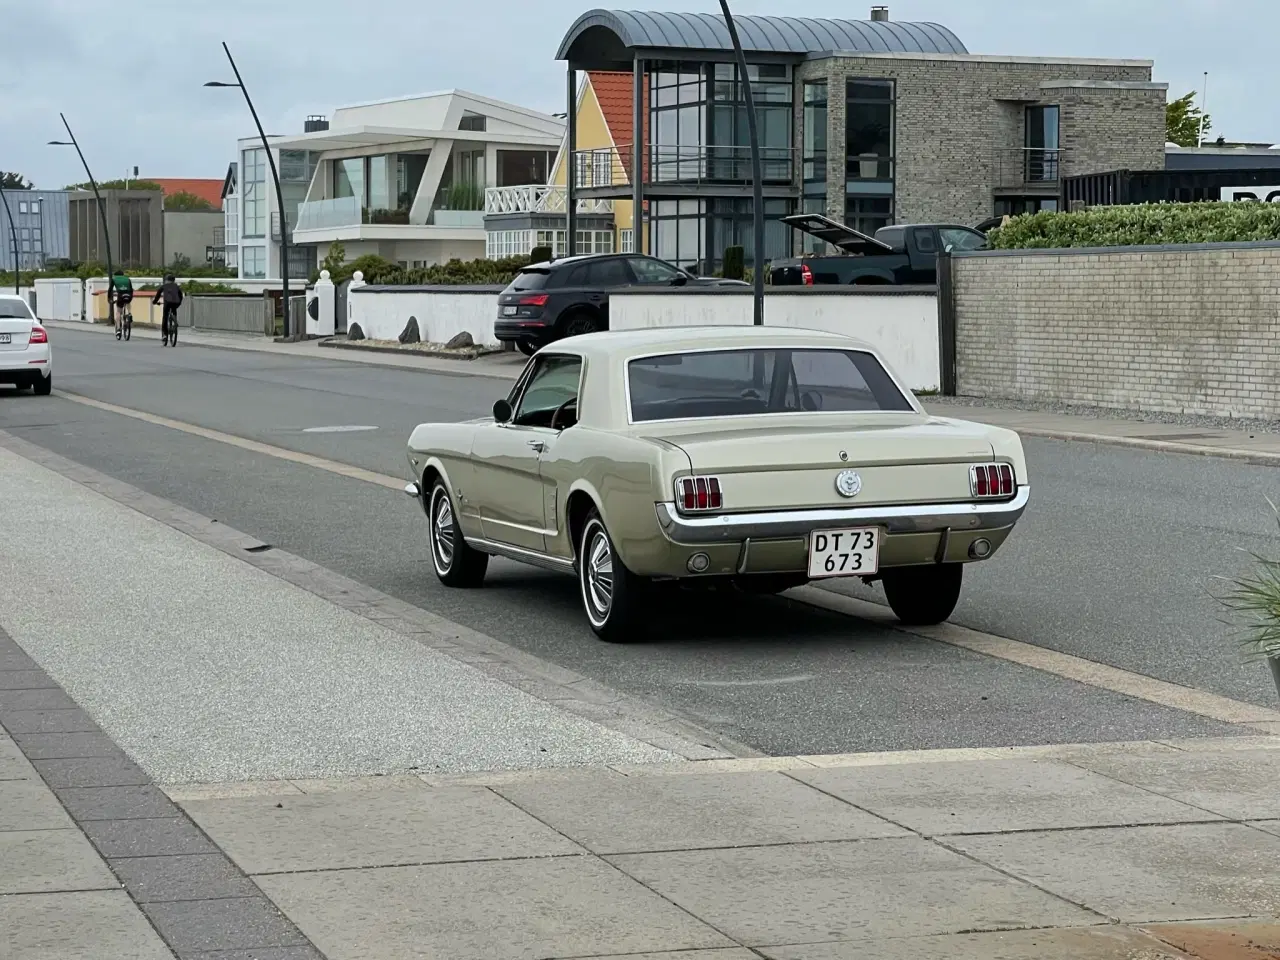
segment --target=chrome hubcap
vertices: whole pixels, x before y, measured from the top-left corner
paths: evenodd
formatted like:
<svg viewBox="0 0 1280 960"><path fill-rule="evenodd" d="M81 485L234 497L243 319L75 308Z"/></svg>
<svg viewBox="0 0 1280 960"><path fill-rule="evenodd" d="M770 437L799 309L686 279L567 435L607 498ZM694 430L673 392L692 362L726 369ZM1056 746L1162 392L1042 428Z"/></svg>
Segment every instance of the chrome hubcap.
<svg viewBox="0 0 1280 960"><path fill-rule="evenodd" d="M454 534L452 508L448 496L441 490L437 494L433 511L432 534L432 542L437 564L441 570L448 570L452 563L454 552Z"/></svg>
<svg viewBox="0 0 1280 960"><path fill-rule="evenodd" d="M586 555L586 564L584 574L586 596L595 618L602 621L609 615L613 591L613 557L607 539L602 531L596 531L592 537Z"/></svg>

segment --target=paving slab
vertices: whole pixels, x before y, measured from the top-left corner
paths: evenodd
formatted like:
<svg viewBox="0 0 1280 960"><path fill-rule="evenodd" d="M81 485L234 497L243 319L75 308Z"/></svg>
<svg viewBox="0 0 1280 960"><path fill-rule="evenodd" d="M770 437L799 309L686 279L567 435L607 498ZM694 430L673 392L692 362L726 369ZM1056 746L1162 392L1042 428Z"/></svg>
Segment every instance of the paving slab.
<svg viewBox="0 0 1280 960"><path fill-rule="evenodd" d="M1145 756L1082 756L1073 760L1077 765L1113 778L1236 820L1280 818L1280 749L1204 752L1181 752L1171 755Z"/></svg>
<svg viewBox="0 0 1280 960"><path fill-rule="evenodd" d="M0 833L7 831L29 831L70 828L73 824L54 794L38 779L0 781Z"/></svg>
<svg viewBox="0 0 1280 960"><path fill-rule="evenodd" d="M53 733L20 735L15 741L30 760L53 759L105 758L124 757L123 753L110 738L100 732L88 733Z"/></svg>
<svg viewBox="0 0 1280 960"><path fill-rule="evenodd" d="M598 859L583 857L337 871L259 877L257 882L330 960L418 960L427 956L458 960L534 960L549 957L594 957L733 946L725 937Z"/></svg>
<svg viewBox="0 0 1280 960"><path fill-rule="evenodd" d="M1179 826L1159 826L953 838L950 843L967 854L1117 921L1134 923L1272 915L1280 912L1280 840L1241 824L1222 823Z"/></svg>
<svg viewBox="0 0 1280 960"><path fill-rule="evenodd" d="M75 709L77 705L65 692L50 681L43 686L39 687L0 689L0 709L6 714L12 711L43 710L64 710ZM0 676L14 676L12 673Z"/></svg>
<svg viewBox="0 0 1280 960"><path fill-rule="evenodd" d="M157 856L110 859L110 867L118 875L136 901L143 903L252 897L258 894L258 888L221 854L200 854L196 855Z"/></svg>
<svg viewBox="0 0 1280 960"><path fill-rule="evenodd" d="M887 938L968 931L1080 925L1098 922L1098 917L921 838L897 839L620 856L608 858L623 871L747 946Z"/></svg>
<svg viewBox="0 0 1280 960"><path fill-rule="evenodd" d="M0 895L100 889L114 890L121 886L80 831L75 829L30 831L7 831L0 834Z"/></svg>
<svg viewBox="0 0 1280 960"><path fill-rule="evenodd" d="M0 931L4 931L6 948L13 952L5 955L25 960L173 960L173 956L124 891L109 891L48 894L0 897Z"/></svg>
<svg viewBox="0 0 1280 960"><path fill-rule="evenodd" d="M774 772L694 774L675 776L595 777L547 782L532 781L498 786L492 789L560 832L597 853L621 853L906 836L908 832Z"/></svg>
<svg viewBox="0 0 1280 960"><path fill-rule="evenodd" d="M1157 925L1145 927L1148 933L1199 958L1207 960L1273 960L1280 955L1280 924L1273 919L1259 922L1236 920L1231 921Z"/></svg>
<svg viewBox="0 0 1280 960"><path fill-rule="evenodd" d="M29 762L11 738L0 729L0 781L30 779L37 775Z"/></svg>
<svg viewBox="0 0 1280 960"><path fill-rule="evenodd" d="M186 818L174 816L166 818L119 820L87 821L79 825L102 855L107 858L156 857L214 853L218 850L211 841Z"/></svg>
<svg viewBox="0 0 1280 960"><path fill-rule="evenodd" d="M472 860L563 856L583 853L582 849L492 792L481 788L431 788L421 783L416 790L396 789L296 796L256 797L189 802L183 808L247 874L255 874Z"/></svg>
<svg viewBox="0 0 1280 960"><path fill-rule="evenodd" d="M1171 947L1152 936L1131 928L1107 925L1090 927L953 935L762 948L760 952L769 960L1191 960L1188 955Z"/></svg>
<svg viewBox="0 0 1280 960"><path fill-rule="evenodd" d="M4 666L4 654L0 652L0 691L11 691L30 690L57 687L56 683L41 669L11 669ZM9 693L2 693L0 697L9 703Z"/></svg>
<svg viewBox="0 0 1280 960"><path fill-rule="evenodd" d="M1274 835L1280 837L1280 820L1264 820L1262 821L1253 821L1249 822L1249 826Z"/></svg>
<svg viewBox="0 0 1280 960"><path fill-rule="evenodd" d="M262 947L307 946L306 941L290 923L263 897L142 904L142 909L181 960L185 960L192 955L213 950L251 950Z"/></svg>
<svg viewBox="0 0 1280 960"><path fill-rule="evenodd" d="M104 820L152 819L176 815L177 811L174 805L160 789L151 785L111 786L58 789L58 797L73 817L79 821Z"/></svg>
<svg viewBox="0 0 1280 960"><path fill-rule="evenodd" d="M1213 820L1218 816L1054 760L1014 759L815 770L794 770L790 775L884 818L930 836L951 834Z"/></svg>
<svg viewBox="0 0 1280 960"><path fill-rule="evenodd" d="M129 786L145 786L151 783L150 778L133 762L122 756L102 758L69 758L36 760L33 765L52 789L69 788Z"/></svg>

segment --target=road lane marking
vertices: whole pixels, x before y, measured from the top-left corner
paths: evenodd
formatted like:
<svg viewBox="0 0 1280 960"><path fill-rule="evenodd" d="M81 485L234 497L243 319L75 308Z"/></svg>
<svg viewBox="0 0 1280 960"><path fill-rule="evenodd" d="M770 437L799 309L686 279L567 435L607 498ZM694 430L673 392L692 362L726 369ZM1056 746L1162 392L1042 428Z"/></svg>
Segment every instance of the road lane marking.
<svg viewBox="0 0 1280 960"><path fill-rule="evenodd" d="M1280 721L1280 712L1197 689L1157 679L1025 642L976 631L951 623L930 627L908 627L897 622L887 607L870 601L850 597L812 586L792 589L787 595L806 604L865 620L903 632L1025 666L1063 678L1229 724L1273 724Z"/></svg>
<svg viewBox="0 0 1280 960"><path fill-rule="evenodd" d="M1204 691L1160 680L1025 642L980 632L949 623L934 627L906 627L896 621L885 606L808 585L791 591L786 596L813 606L942 643L1134 698L1229 724L1248 725L1266 733L1275 733L1280 726L1280 712ZM406 481L330 460L58 390L54 393L71 401L243 449L399 491Z"/></svg>
<svg viewBox="0 0 1280 960"><path fill-rule="evenodd" d="M379 429L377 426L367 425L332 425L330 426L320 426L304 428L302 432L307 433L339 433L358 432L375 431Z"/></svg>
<svg viewBox="0 0 1280 960"><path fill-rule="evenodd" d="M347 464L175 420L147 412L120 406L60 390L55 394L70 401L229 445L245 450L316 468L348 478L360 480L398 491L403 490L406 480L392 477Z"/></svg>

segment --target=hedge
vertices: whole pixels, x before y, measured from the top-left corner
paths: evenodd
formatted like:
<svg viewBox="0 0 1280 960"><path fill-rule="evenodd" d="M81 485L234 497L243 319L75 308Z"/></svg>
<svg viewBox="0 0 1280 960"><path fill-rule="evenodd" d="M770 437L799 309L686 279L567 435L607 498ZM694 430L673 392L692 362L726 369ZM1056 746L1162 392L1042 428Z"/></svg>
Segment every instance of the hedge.
<svg viewBox="0 0 1280 960"><path fill-rule="evenodd" d="M989 246L994 249L1102 247L1280 240L1280 204L1245 202L1205 202L1102 206L1076 212L1044 212L1016 217L989 234Z"/></svg>
<svg viewBox="0 0 1280 960"><path fill-rule="evenodd" d="M495 260L480 259L468 261L454 260L424 268L407 268L370 253L336 267L330 259L326 261L325 269L330 269L330 277L336 284L350 279L356 271L361 271L365 283L387 285L507 285L521 269L530 262L529 257L521 256ZM317 270L312 278L313 282L320 275Z"/></svg>

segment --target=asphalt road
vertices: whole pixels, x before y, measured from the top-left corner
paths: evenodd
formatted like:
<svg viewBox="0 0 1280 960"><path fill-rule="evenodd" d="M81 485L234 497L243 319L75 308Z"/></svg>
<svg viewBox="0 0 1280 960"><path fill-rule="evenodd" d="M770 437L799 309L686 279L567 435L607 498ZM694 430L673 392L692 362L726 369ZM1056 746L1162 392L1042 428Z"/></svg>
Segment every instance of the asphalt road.
<svg viewBox="0 0 1280 960"><path fill-rule="evenodd" d="M495 562L484 590L461 592L441 588L429 570L421 512L394 491L63 400L0 392L0 428L392 594L674 711L771 754L1113 740L1226 734L1233 728L1007 663L780 600L678 600L656 614L655 642L631 648L601 644L585 627L572 580L503 561ZM1266 549L1276 532L1266 497L1274 494L1273 470L1224 461L1029 440L1033 506L996 561L971 569L956 623L1270 707L1276 695L1264 668L1243 662L1209 592L1212 575L1241 569L1244 549ZM483 415L509 385L503 381L196 347L167 350L148 340L122 345L99 334L58 331L55 341L59 389L388 474L404 476L403 443L419 421ZM371 430L329 431L332 427L375 427Z"/></svg>

